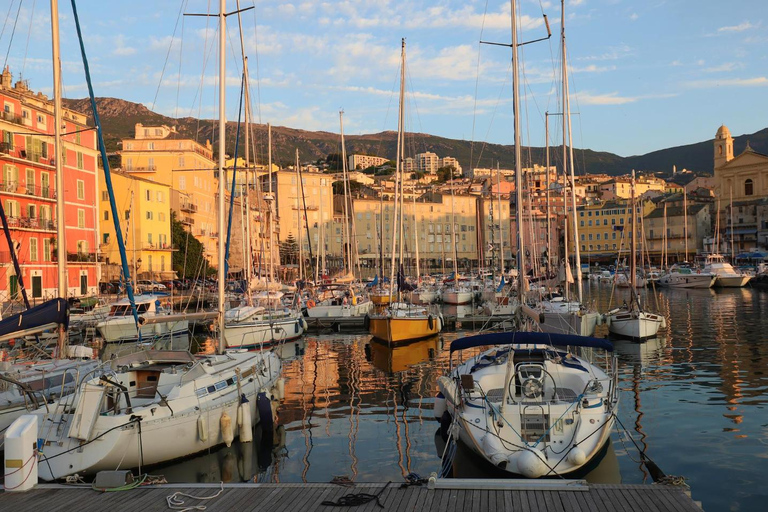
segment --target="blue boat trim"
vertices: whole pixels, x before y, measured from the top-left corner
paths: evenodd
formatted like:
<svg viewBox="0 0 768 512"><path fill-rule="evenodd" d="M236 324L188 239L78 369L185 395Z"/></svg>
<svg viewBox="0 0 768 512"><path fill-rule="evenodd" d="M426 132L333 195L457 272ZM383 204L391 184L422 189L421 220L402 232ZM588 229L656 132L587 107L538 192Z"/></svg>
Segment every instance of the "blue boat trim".
<svg viewBox="0 0 768 512"><path fill-rule="evenodd" d="M490 333L466 337L453 341L450 348L450 353L459 350L489 345L537 344L557 346L573 346L604 349L609 352L613 352L613 344L605 339L565 334L557 334L534 332L504 332L502 333Z"/></svg>

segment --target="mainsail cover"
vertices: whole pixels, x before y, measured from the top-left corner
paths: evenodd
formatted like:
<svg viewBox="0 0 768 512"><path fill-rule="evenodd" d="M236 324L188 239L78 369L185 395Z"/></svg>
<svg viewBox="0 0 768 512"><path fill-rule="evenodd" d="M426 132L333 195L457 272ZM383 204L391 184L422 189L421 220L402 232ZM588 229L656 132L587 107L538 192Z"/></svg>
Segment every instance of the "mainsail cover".
<svg viewBox="0 0 768 512"><path fill-rule="evenodd" d="M0 322L0 337L4 337L13 333L32 329L53 323L63 325L67 330L69 321L69 303L64 299L60 298L56 298L18 314L13 315L1 321Z"/></svg>

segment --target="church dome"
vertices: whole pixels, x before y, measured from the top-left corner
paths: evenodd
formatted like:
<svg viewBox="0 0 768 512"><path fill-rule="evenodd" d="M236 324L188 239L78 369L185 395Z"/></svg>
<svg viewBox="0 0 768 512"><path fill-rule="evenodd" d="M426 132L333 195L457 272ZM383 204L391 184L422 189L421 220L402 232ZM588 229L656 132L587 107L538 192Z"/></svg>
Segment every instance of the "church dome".
<svg viewBox="0 0 768 512"><path fill-rule="evenodd" d="M731 135L729 130L725 125L721 125L721 127L717 130L716 137L718 139L725 139L730 137Z"/></svg>

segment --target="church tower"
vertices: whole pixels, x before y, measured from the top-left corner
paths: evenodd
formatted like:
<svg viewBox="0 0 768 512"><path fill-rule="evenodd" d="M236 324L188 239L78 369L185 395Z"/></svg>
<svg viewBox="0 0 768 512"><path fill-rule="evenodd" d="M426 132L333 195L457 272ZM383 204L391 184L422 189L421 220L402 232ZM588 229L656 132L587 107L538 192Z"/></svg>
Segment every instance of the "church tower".
<svg viewBox="0 0 768 512"><path fill-rule="evenodd" d="M733 139L728 128L723 124L717 131L714 141L714 168L717 169L723 166L724 164L733 159Z"/></svg>

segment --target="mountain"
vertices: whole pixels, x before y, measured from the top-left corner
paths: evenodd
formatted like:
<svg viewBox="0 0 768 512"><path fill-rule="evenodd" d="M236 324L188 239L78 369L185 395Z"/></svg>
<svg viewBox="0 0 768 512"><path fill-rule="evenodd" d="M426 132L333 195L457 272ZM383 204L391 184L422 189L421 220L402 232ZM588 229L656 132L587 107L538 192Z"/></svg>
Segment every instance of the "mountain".
<svg viewBox="0 0 768 512"><path fill-rule="evenodd" d="M670 173L674 165L679 170L688 169L697 174L711 174L713 163L713 146L711 140L692 144L659 150L643 155L623 157L607 152L599 152L588 149L575 149L576 173L623 175L633 170ZM176 126L178 133L203 143L210 139L216 150L215 137L218 125L216 120L200 120L192 117L172 118L153 112L143 105L115 98L96 98L108 152L115 152L121 149L120 140L134 137L134 124ZM464 169L469 168L470 158L479 167L495 167L497 162L503 168L514 168L514 146L451 139L420 133L408 133L409 153L433 152L440 156L451 156L458 159ZM295 150L298 149L302 163L324 159L330 154L341 152L339 134L320 131L315 132L285 127L272 126L273 161L286 165L295 161ZM393 130L374 134L345 136L347 154L360 153L393 158L396 151L397 134ZM734 154L738 155L745 148L748 140L753 150L768 155L768 127L753 134L736 137L734 143ZM257 124L251 127L257 142L257 160L264 163L267 159L266 143L267 137L267 125ZM543 165L545 161L545 149L540 147L526 147L523 152L526 158L525 166L535 163ZM88 99L64 100L65 107L91 115L90 103ZM236 122L229 122L227 128L227 152L233 155L236 135ZM550 148L552 163L559 166L562 149L555 146ZM243 154L243 137L241 133L239 156Z"/></svg>

